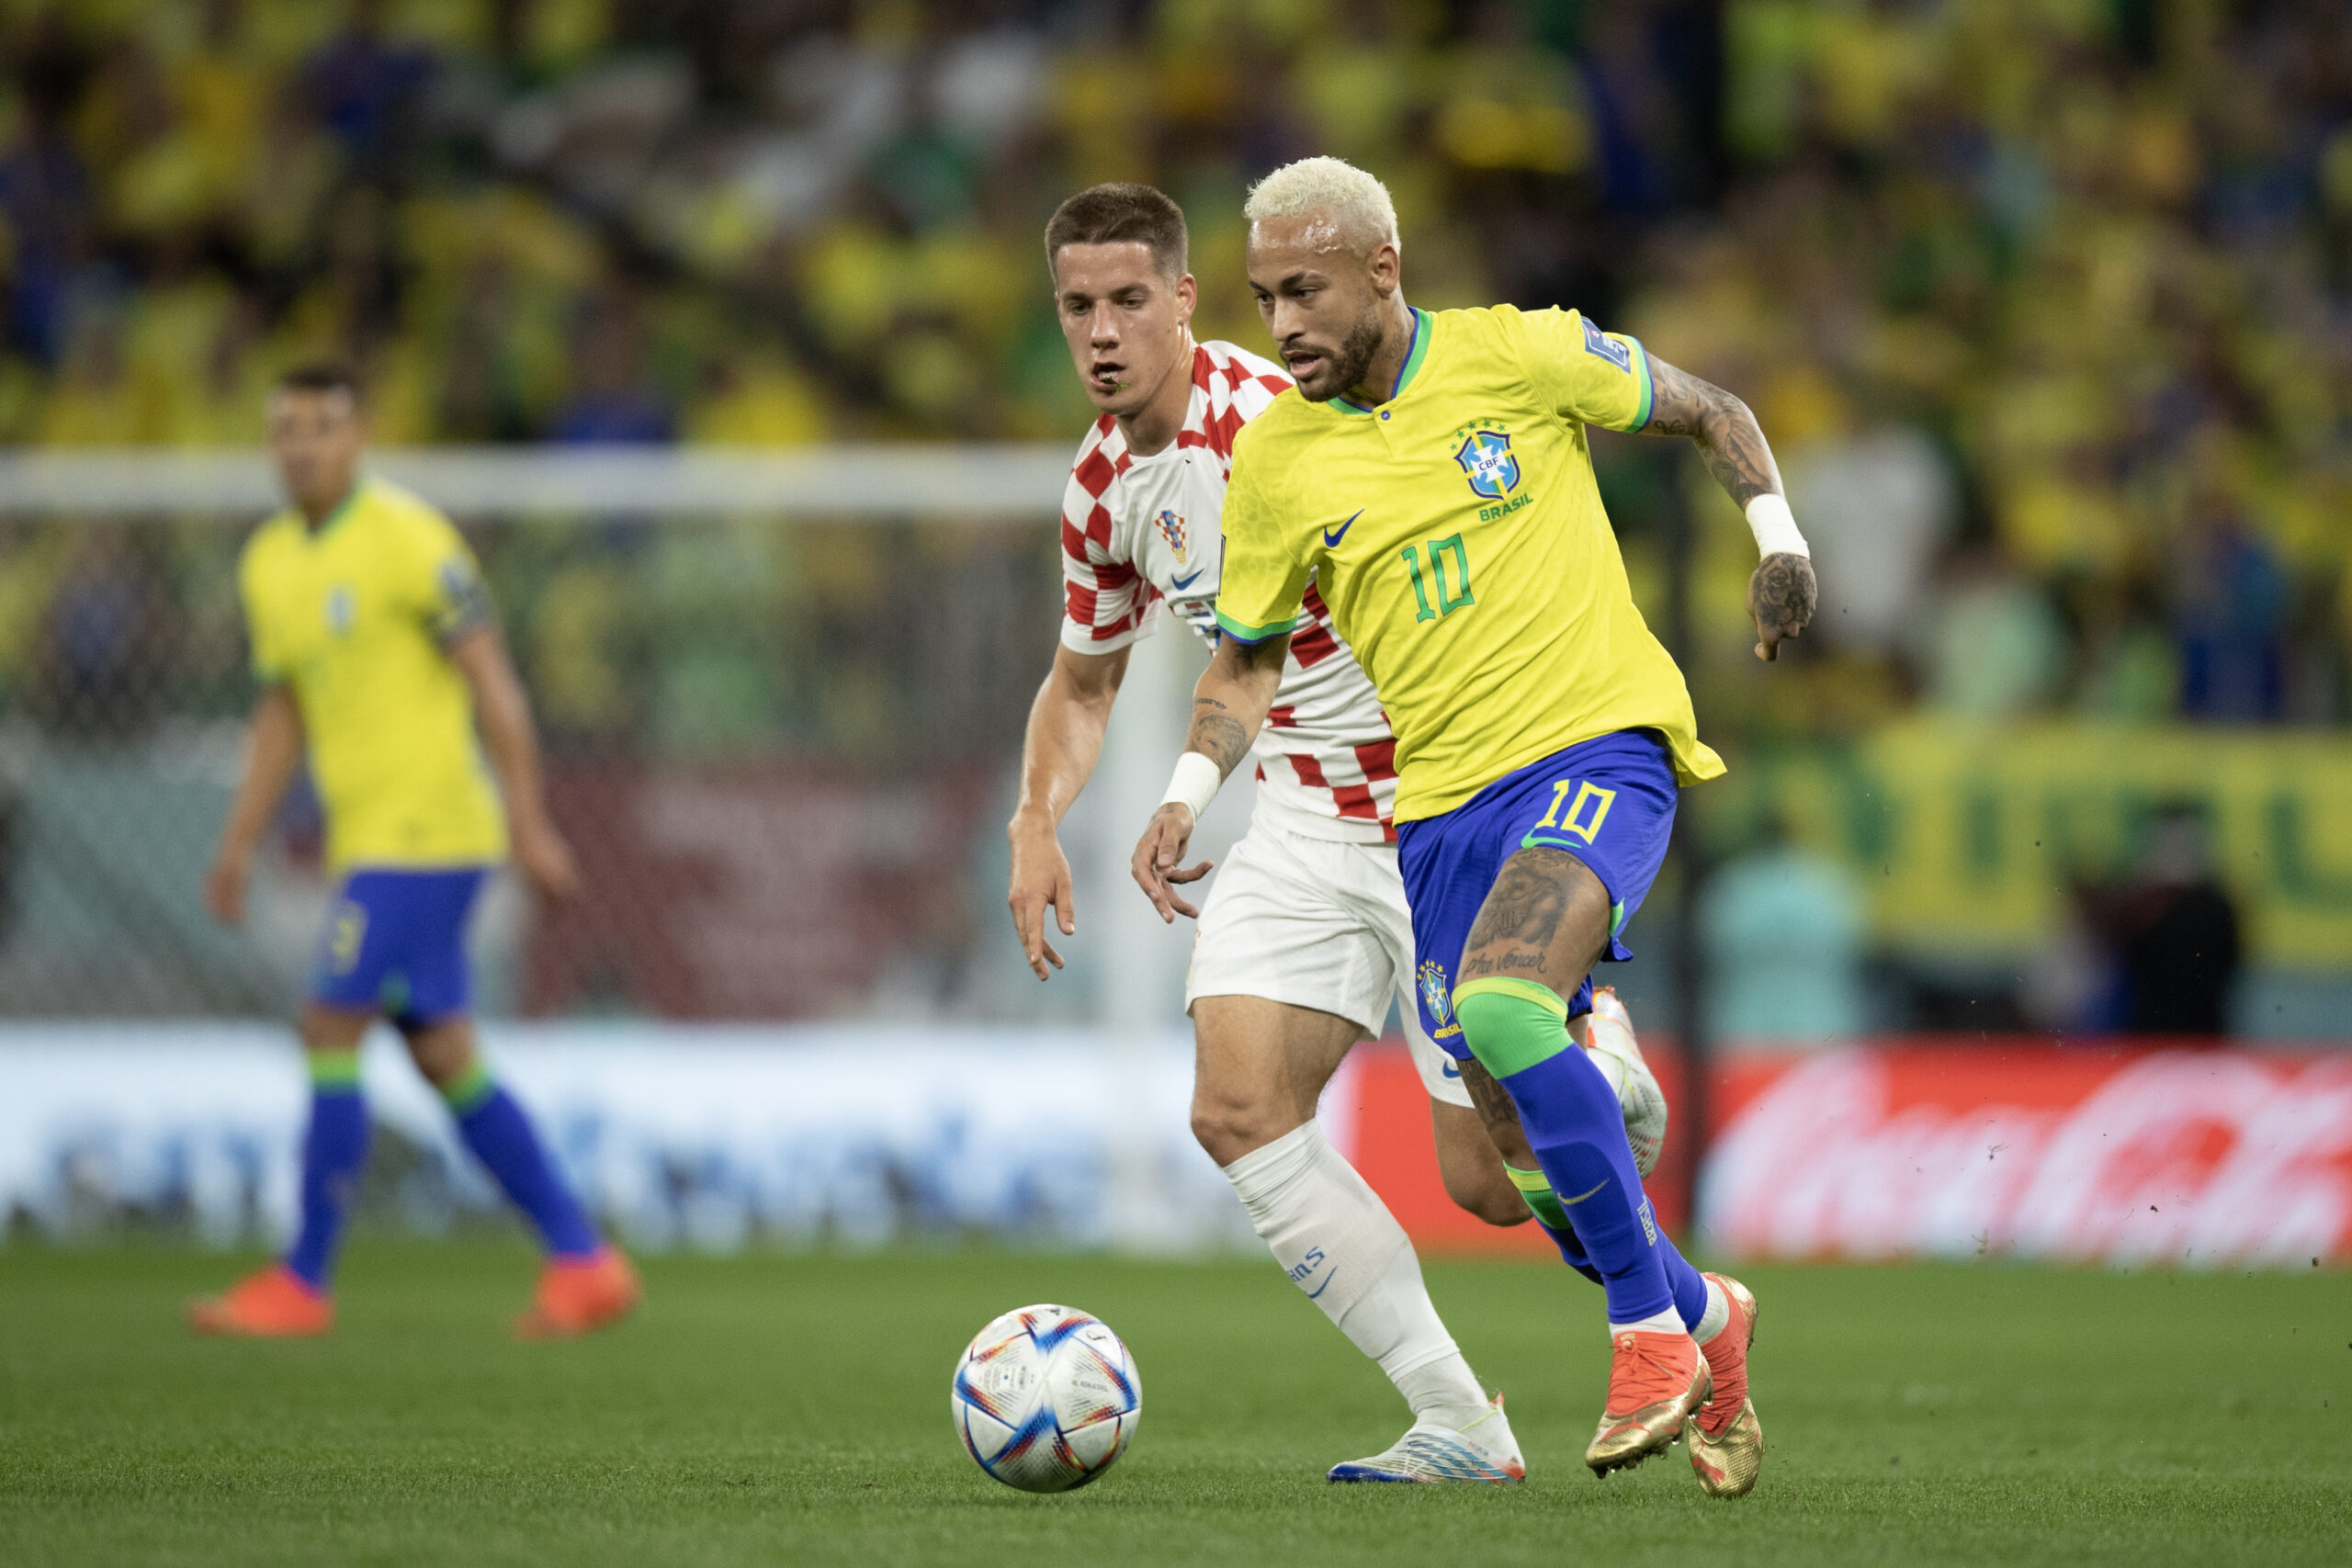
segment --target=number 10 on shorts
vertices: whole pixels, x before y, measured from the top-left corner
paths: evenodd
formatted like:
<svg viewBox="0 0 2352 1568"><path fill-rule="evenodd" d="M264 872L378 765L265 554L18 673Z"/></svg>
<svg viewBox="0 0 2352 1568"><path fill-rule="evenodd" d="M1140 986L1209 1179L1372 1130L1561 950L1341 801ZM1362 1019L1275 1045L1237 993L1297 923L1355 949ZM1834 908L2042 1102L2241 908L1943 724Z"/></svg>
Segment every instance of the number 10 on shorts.
<svg viewBox="0 0 2352 1568"><path fill-rule="evenodd" d="M1563 840L1543 838L1546 830L1556 829L1575 835L1589 846L1600 832L1617 792L1585 781L1566 779L1555 781L1550 811L1523 837L1521 848L1546 843L1565 843Z"/></svg>

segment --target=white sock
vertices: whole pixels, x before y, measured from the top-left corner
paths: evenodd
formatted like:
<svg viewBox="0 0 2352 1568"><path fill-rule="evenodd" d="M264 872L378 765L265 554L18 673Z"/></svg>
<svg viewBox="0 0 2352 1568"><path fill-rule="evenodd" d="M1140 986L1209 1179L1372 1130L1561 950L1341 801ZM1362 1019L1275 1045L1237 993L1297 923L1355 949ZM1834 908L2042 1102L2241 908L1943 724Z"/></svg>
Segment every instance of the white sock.
<svg viewBox="0 0 2352 1568"><path fill-rule="evenodd" d="M1409 1403L1415 1416L1461 1427L1486 1412L1486 1395L1433 1308L1408 1238L1377 1195L1324 1136L1317 1122L1311 1121L1224 1168L1256 1229L1283 1269L1361 1350L1376 1361Z"/></svg>
<svg viewBox="0 0 2352 1568"><path fill-rule="evenodd" d="M1626 1331L1668 1333L1679 1335L1688 1332L1681 1317L1669 1302L1668 1306L1658 1313L1635 1322L1626 1323L1611 1322L1608 1326L1611 1337Z"/></svg>
<svg viewBox="0 0 2352 1568"><path fill-rule="evenodd" d="M1705 1280L1707 1304L1702 1318L1690 1330L1693 1338L1702 1346L1710 1341L1728 1325L1730 1315L1730 1305L1727 1293L1712 1279Z"/></svg>

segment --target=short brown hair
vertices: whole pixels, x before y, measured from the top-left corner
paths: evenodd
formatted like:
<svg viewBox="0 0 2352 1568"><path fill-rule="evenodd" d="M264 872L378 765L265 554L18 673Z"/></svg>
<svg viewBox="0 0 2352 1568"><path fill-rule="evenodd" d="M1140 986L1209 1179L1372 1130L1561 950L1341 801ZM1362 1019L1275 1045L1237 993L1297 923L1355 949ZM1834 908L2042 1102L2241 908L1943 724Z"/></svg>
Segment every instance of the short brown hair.
<svg viewBox="0 0 2352 1568"><path fill-rule="evenodd" d="M341 390L346 393L356 407L363 401L362 384L356 371L341 362L322 360L302 363L286 371L276 380L277 390L294 392L325 392Z"/></svg>
<svg viewBox="0 0 2352 1568"><path fill-rule="evenodd" d="M1182 209L1170 197L1151 186L1114 181L1089 187L1064 201L1049 220L1044 235L1050 270L1060 250L1067 245L1139 243L1148 246L1159 271L1171 281L1183 276L1188 264L1188 232Z"/></svg>

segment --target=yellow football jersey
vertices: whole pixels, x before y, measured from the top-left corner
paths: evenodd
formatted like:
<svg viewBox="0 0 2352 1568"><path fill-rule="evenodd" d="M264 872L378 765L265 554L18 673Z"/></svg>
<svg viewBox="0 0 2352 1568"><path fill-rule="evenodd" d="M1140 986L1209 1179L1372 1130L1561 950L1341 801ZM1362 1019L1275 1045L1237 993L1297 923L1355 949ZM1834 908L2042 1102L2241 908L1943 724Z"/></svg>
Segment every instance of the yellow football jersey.
<svg viewBox="0 0 2352 1568"><path fill-rule="evenodd" d="M1614 731L1648 728L1663 733L1685 784L1723 773L1723 761L1697 739L1694 713L1681 673L1640 617L1593 476L1585 425L1636 431L1649 420L1652 394L1646 357L1634 340L1604 333L1576 312L1505 307L1415 314L1415 337L1396 396L1376 410L1285 393L1238 435L1223 513L1225 558L1216 615L1227 634L1255 642L1294 625L1310 573L1339 629L1374 681L1397 739L1398 822L1449 811L1502 775L1570 746Z"/></svg>
<svg viewBox="0 0 2352 1568"><path fill-rule="evenodd" d="M487 595L471 553L449 522L413 494L368 478L314 531L292 510L266 521L247 541L240 564L240 582L257 677L290 685L303 719L312 775L326 814L330 866L454 866L496 862L506 852L503 810L478 744L469 684L446 654L447 644L490 615Z"/></svg>

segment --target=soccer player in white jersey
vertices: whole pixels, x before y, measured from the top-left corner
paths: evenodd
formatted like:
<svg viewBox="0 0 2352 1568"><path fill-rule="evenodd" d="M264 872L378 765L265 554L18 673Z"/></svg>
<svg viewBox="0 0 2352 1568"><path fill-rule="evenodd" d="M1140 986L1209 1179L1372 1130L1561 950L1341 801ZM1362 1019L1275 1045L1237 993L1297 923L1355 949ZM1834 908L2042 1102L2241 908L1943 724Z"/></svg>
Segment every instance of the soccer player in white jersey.
<svg viewBox="0 0 2352 1568"><path fill-rule="evenodd" d="M1374 1191L1325 1138L1315 1119L1319 1093L1351 1046L1378 1031L1400 990L1412 1055L1430 1093L1440 1168L1450 1197L1490 1224L1520 1224L1531 1212L1488 1139L1453 1065L1422 1031L1411 988L1410 924L1390 825L1394 740L1374 693L1311 591L1257 760L1261 783L1254 821L1205 903L1186 990L1199 1052L1192 1123L1287 1275L1396 1383L1416 1420L1386 1453L1334 1468L1333 1481L1516 1482L1525 1472L1498 1397L1489 1401L1432 1307L1409 1239ZM1074 463L1062 519L1066 593L1060 648L1028 721L1020 805L1011 824L1011 907L1028 961L1042 980L1062 963L1045 927L1049 905L1064 936L1076 931L1070 877L1056 830L1092 770L1130 651L1160 604L1213 644L1221 549L1220 512L1235 434L1292 384L1281 368L1226 343L1193 341L1184 220L1173 200L1147 186L1096 186L1064 203L1046 231L1060 318L1086 391L1102 412ZM1614 1077L1643 1107L1664 1108L1627 1027L1615 1043Z"/></svg>

